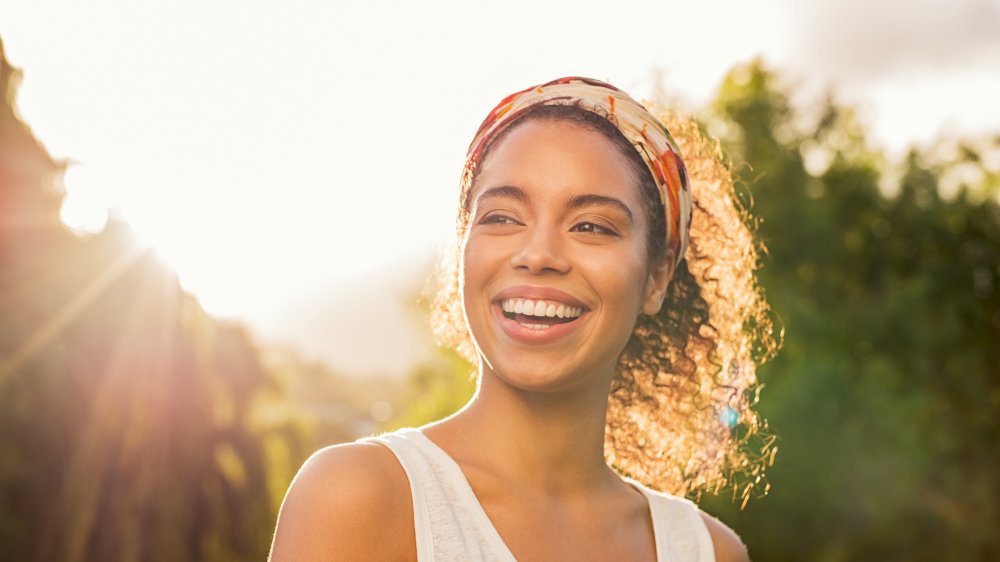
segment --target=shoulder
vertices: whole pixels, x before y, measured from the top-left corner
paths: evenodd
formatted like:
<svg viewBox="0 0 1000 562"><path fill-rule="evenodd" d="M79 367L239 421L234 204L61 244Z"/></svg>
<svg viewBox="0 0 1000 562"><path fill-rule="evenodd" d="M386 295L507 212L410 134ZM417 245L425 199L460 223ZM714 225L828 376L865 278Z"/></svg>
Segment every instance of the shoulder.
<svg viewBox="0 0 1000 562"><path fill-rule="evenodd" d="M315 453L304 463L288 489L279 514L271 554L271 561L340 559L373 560L401 557L412 544L412 514L408 481L404 471L391 451L378 443L357 442L325 448Z"/></svg>
<svg viewBox="0 0 1000 562"><path fill-rule="evenodd" d="M408 481L402 467L388 448L375 442L360 441L351 443L327 447L316 452L305 462L291 484L286 501L300 497L326 499L329 508L347 502L355 503L360 502L371 508L384 508L386 501L396 499L401 488L408 488Z"/></svg>
<svg viewBox="0 0 1000 562"><path fill-rule="evenodd" d="M692 501L682 497L653 490L639 483L658 503L661 508L673 513L675 517L687 522L686 525L697 525L702 522L714 551L714 561L719 562L749 562L749 556L746 548L737 534L725 524L714 517L704 512ZM700 534L705 531L696 530L694 534ZM704 544L703 539L696 542Z"/></svg>
<svg viewBox="0 0 1000 562"><path fill-rule="evenodd" d="M714 549L716 562L749 562L749 557L747 549L737 534L725 524L712 516L699 509L698 512L707 527Z"/></svg>

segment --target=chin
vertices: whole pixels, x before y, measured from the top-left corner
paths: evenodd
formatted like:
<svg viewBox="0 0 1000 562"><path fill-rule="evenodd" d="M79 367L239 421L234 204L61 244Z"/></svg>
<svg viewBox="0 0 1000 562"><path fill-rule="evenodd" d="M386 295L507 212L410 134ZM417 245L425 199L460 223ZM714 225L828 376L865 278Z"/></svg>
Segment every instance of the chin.
<svg viewBox="0 0 1000 562"><path fill-rule="evenodd" d="M541 358L516 361L491 361L481 356L481 372L483 377L494 377L504 385L521 391L547 394L571 390L593 382L598 373L591 369L587 369L580 366L559 365L558 362ZM602 384L611 382L602 380Z"/></svg>

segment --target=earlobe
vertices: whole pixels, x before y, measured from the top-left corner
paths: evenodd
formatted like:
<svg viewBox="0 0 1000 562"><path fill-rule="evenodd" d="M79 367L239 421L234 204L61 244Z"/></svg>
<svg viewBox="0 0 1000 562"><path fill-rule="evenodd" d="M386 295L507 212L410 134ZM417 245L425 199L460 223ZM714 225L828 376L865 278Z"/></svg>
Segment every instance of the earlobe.
<svg viewBox="0 0 1000 562"><path fill-rule="evenodd" d="M647 315L652 316L658 313L662 305L662 298L661 293L654 291L647 295L646 299L643 306L642 312Z"/></svg>
<svg viewBox="0 0 1000 562"><path fill-rule="evenodd" d="M663 263L650 272L646 287L642 309L643 313L651 316L657 314L660 310L665 297L667 288L672 278L674 270L675 264L672 252L667 255Z"/></svg>

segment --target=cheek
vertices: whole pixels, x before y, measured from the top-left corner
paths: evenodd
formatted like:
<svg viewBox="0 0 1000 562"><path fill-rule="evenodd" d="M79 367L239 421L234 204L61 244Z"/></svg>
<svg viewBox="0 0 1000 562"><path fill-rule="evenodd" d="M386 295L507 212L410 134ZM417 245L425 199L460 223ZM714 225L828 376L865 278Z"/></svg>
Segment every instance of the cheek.
<svg viewBox="0 0 1000 562"><path fill-rule="evenodd" d="M646 261L644 255L619 256L615 266L610 268L607 261L593 264L590 277L602 299L602 305L606 311L604 325L608 335L615 334L607 343L621 350L630 337L642 309L648 274L646 270Z"/></svg>
<svg viewBox="0 0 1000 562"><path fill-rule="evenodd" d="M483 295L484 287L494 267L496 259L495 254L479 244L475 236L469 236L463 242L460 254L459 275L459 289L467 319L470 311L470 306L481 302L485 298Z"/></svg>
<svg viewBox="0 0 1000 562"><path fill-rule="evenodd" d="M490 283L498 269L501 260L495 248L489 247L473 235L469 235L463 242L459 255L459 295L464 323L477 354L483 355L483 347L490 348L492 339L488 327L489 319L492 312L489 297Z"/></svg>
<svg viewBox="0 0 1000 562"><path fill-rule="evenodd" d="M460 259L459 269L460 275L461 290L464 296L470 284L473 284L481 275L484 268L482 262L486 257L485 253L479 248L475 237L469 236L463 241L459 257Z"/></svg>
<svg viewBox="0 0 1000 562"><path fill-rule="evenodd" d="M637 252L627 252L609 256L595 256L587 261L588 276L598 290L605 298L619 302L639 302L648 276L644 255Z"/></svg>

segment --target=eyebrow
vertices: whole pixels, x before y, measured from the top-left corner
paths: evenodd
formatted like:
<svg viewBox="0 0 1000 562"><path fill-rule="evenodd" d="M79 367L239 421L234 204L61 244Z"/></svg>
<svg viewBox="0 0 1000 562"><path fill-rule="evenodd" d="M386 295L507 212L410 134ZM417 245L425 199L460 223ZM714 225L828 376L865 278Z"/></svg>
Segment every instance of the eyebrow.
<svg viewBox="0 0 1000 562"><path fill-rule="evenodd" d="M634 221L633 213L623 201L613 197L595 194L583 194L572 197L567 208L576 209L595 206L608 207L622 212L627 218L631 225ZM529 202L528 194L519 187L508 185L503 185L486 189L476 200L480 202L490 198L509 198L525 203Z"/></svg>
<svg viewBox="0 0 1000 562"><path fill-rule="evenodd" d="M524 203L528 203L529 199L526 193L521 189L519 187L507 185L502 185L495 187L489 188L479 195L476 201L482 201L489 198L505 198L514 199Z"/></svg>
<svg viewBox="0 0 1000 562"><path fill-rule="evenodd" d="M594 194L586 194L573 197L568 206L572 209L577 209L586 207L597 206L609 207L621 211L627 218L630 224L634 222L633 214L627 205L619 199L607 196Z"/></svg>

